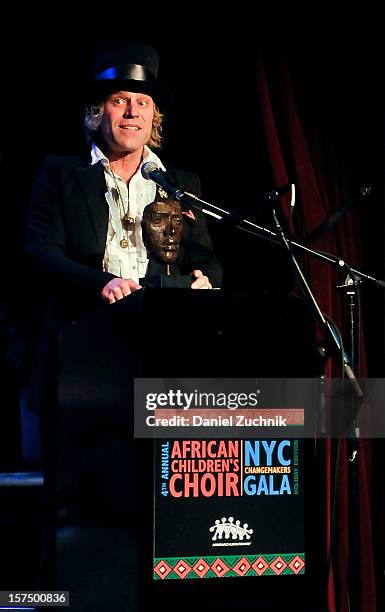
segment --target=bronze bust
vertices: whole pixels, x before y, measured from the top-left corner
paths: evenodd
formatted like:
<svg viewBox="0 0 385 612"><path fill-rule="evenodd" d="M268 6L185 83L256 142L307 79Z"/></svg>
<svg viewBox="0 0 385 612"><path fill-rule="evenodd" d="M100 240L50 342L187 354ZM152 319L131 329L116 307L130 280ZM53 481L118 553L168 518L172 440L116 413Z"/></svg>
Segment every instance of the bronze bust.
<svg viewBox="0 0 385 612"><path fill-rule="evenodd" d="M167 199L160 199L157 191L157 199L146 207L143 214L143 236L145 244L152 254L157 260L166 264L171 264L176 262L182 231L182 216L180 203L176 200L167 197Z"/></svg>

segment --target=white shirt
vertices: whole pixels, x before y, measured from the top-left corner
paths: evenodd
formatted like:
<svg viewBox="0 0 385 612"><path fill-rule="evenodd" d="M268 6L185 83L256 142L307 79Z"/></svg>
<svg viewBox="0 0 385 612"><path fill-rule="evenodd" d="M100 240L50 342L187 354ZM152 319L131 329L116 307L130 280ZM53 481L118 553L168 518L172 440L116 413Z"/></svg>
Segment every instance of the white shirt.
<svg viewBox="0 0 385 612"><path fill-rule="evenodd" d="M147 250L143 243L141 225L144 207L154 201L156 193L156 185L153 181L145 179L141 174L141 166L148 161L155 162L162 170L166 169L158 157L145 145L143 160L138 170L131 179L128 186L122 178L111 170L109 160L94 143L91 152L91 165L100 162L103 164L107 188L105 196L109 209L109 219L107 237L103 263L103 270L122 278L129 278L137 282L146 275L148 264ZM123 201L125 211L129 210L130 216L136 220L132 228L125 231L121 222L122 214L119 198L114 197L117 185ZM124 248L119 244L122 239L127 239L128 247Z"/></svg>

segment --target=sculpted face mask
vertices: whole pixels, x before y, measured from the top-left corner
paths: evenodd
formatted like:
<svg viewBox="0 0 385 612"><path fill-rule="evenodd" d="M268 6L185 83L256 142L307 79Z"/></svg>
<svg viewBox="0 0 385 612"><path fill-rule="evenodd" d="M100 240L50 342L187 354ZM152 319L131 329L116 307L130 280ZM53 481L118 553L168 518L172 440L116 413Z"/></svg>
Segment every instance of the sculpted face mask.
<svg viewBox="0 0 385 612"><path fill-rule="evenodd" d="M145 243L152 253L158 260L167 264L176 262L182 231L182 219L180 203L176 200L156 201L146 207L143 218L144 234Z"/></svg>

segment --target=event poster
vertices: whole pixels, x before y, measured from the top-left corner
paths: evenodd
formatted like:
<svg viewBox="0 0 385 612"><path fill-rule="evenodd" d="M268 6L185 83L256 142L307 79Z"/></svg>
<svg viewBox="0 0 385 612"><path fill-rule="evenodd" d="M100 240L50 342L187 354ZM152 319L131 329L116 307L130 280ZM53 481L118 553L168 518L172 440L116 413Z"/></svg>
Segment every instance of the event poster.
<svg viewBox="0 0 385 612"><path fill-rule="evenodd" d="M164 439L155 441L154 560L154 579L198 579L271 575L304 574L305 568L303 474L303 441L296 439L239 439Z"/></svg>

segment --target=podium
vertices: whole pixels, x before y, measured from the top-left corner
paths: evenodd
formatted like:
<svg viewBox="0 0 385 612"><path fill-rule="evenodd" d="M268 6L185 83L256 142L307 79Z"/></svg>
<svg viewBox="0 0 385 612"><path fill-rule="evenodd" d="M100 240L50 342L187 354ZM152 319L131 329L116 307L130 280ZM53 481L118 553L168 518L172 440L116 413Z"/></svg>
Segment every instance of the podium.
<svg viewBox="0 0 385 612"><path fill-rule="evenodd" d="M319 373L321 363L315 345L315 325L312 314L302 299L292 294L251 291L224 292L220 290L143 289L112 305L106 306L88 317L74 323L63 331L61 345L61 392L66 396L65 385L86 380L97 393L107 394L107 399L123 393L128 376L159 376L205 377L212 376L307 377ZM101 386L100 374L109 381L108 389Z"/></svg>
<svg viewBox="0 0 385 612"><path fill-rule="evenodd" d="M294 295L256 291L224 292L215 290L143 289L112 305L108 305L63 329L60 342L56 456L57 460L56 486L57 506L57 588L72 591L71 609L128 610L146 609L142 596L154 590L169 599L170 592L151 583L152 516L153 502L153 450L151 440L133 440L133 393L135 377L172 378L210 378L313 377L321 373L322 364L315 343L315 324L306 304ZM199 585L205 597L214 587ZM171 610L171 601L164 604Z"/></svg>

